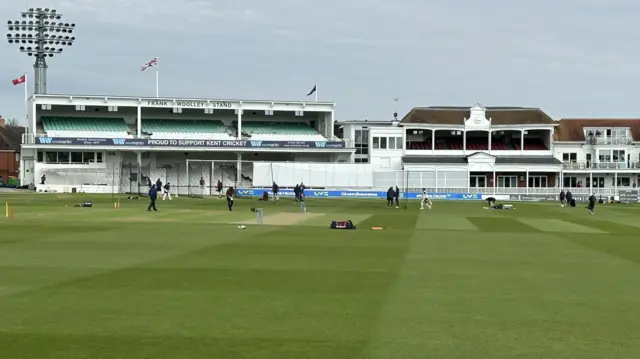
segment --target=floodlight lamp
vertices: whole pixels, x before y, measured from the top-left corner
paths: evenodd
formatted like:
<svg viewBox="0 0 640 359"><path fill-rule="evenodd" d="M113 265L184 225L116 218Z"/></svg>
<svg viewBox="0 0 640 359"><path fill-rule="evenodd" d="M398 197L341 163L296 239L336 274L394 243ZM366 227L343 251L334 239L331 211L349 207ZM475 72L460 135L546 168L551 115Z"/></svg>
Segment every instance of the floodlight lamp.
<svg viewBox="0 0 640 359"><path fill-rule="evenodd" d="M13 31L15 29L11 26L9 26L8 29L9 31Z"/></svg>
<svg viewBox="0 0 640 359"><path fill-rule="evenodd" d="M54 18L57 19L58 19L58 20L62 18L60 17L62 16L58 15Z"/></svg>
<svg viewBox="0 0 640 359"><path fill-rule="evenodd" d="M55 13L58 11L56 9L52 9L51 12L51 13Z"/></svg>
<svg viewBox="0 0 640 359"><path fill-rule="evenodd" d="M34 8L30 8L29 7L28 12L33 12L34 10Z"/></svg>
<svg viewBox="0 0 640 359"><path fill-rule="evenodd" d="M22 45L19 49L22 51L26 50L25 49L24 45L23 47Z"/></svg>
<svg viewBox="0 0 640 359"><path fill-rule="evenodd" d="M53 54L48 54L49 57L53 57Z"/></svg>
<svg viewBox="0 0 640 359"><path fill-rule="evenodd" d="M45 26L49 26L51 24L51 25L55 25L55 23L51 23L49 21L45 21L44 24Z"/></svg>
<svg viewBox="0 0 640 359"><path fill-rule="evenodd" d="M11 38L11 34L8 33L6 36L8 37L6 38Z"/></svg>
<svg viewBox="0 0 640 359"><path fill-rule="evenodd" d="M49 8L45 8L44 11L44 12L48 12L51 10Z"/></svg>
<svg viewBox="0 0 640 359"><path fill-rule="evenodd" d="M12 25L12 21L10 19L8 22L7 20L7 25Z"/></svg>
<svg viewBox="0 0 640 359"><path fill-rule="evenodd" d="M37 8L35 9L37 12L41 12L42 10L42 8Z"/></svg>
<svg viewBox="0 0 640 359"><path fill-rule="evenodd" d="M28 56L32 56L34 54L30 53L27 53Z"/></svg>

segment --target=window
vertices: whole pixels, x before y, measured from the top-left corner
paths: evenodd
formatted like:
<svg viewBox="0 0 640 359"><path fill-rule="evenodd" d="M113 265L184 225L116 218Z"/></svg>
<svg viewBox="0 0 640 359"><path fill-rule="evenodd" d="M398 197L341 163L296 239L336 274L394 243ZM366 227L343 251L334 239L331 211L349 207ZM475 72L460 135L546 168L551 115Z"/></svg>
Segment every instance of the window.
<svg viewBox="0 0 640 359"><path fill-rule="evenodd" d="M471 176L470 177L470 181L469 186L474 188L481 187L486 187L486 176L478 175L473 175Z"/></svg>
<svg viewBox="0 0 640 359"><path fill-rule="evenodd" d="M372 141L373 143L373 149L380 149L380 137L373 137Z"/></svg>
<svg viewBox="0 0 640 359"><path fill-rule="evenodd" d="M69 153L67 152L59 152L58 155L58 162L56 163L69 163Z"/></svg>
<svg viewBox="0 0 640 359"><path fill-rule="evenodd" d="M96 163L102 163L103 161L103 153L101 152L97 152L96 155Z"/></svg>
<svg viewBox="0 0 640 359"><path fill-rule="evenodd" d="M563 180L563 186L566 187L577 187L577 183L578 183L577 177L564 177Z"/></svg>
<svg viewBox="0 0 640 359"><path fill-rule="evenodd" d="M617 186L623 186L627 187L631 186L631 178L629 177L618 177L617 180Z"/></svg>
<svg viewBox="0 0 640 359"><path fill-rule="evenodd" d="M577 162L577 153L563 153L563 162Z"/></svg>
<svg viewBox="0 0 640 359"><path fill-rule="evenodd" d="M380 149L386 149L388 148L387 137L380 137Z"/></svg>
<svg viewBox="0 0 640 359"><path fill-rule="evenodd" d="M389 137L388 139L389 149L396 149L396 144L395 137Z"/></svg>
<svg viewBox="0 0 640 359"><path fill-rule="evenodd" d="M44 160L44 152L42 151L38 151L37 154L37 162L43 162Z"/></svg>
<svg viewBox="0 0 640 359"><path fill-rule="evenodd" d="M517 178L517 176L498 176L498 187L518 187Z"/></svg>
<svg viewBox="0 0 640 359"><path fill-rule="evenodd" d="M396 139L396 148L399 149L403 149L403 137L398 137L394 138Z"/></svg>
<svg viewBox="0 0 640 359"><path fill-rule="evenodd" d="M58 161L58 152L46 152L45 158L47 163L57 163Z"/></svg>
<svg viewBox="0 0 640 359"><path fill-rule="evenodd" d="M83 160L82 162L86 164L95 162L95 153L93 152L83 152Z"/></svg>
<svg viewBox="0 0 640 359"><path fill-rule="evenodd" d="M612 156L613 162L625 162L626 157L625 150L613 150L612 152Z"/></svg>
<svg viewBox="0 0 640 359"><path fill-rule="evenodd" d="M368 158L355 158L355 163L368 163Z"/></svg>
<svg viewBox="0 0 640 359"><path fill-rule="evenodd" d="M598 152L598 156L599 162L611 163L611 151L609 150L601 150L599 151Z"/></svg>
<svg viewBox="0 0 640 359"><path fill-rule="evenodd" d="M548 187L547 182L548 179L547 176L530 176L528 186L537 188L544 187Z"/></svg>
<svg viewBox="0 0 640 359"><path fill-rule="evenodd" d="M82 163L82 152L72 152L71 155L71 163L73 164L77 164Z"/></svg>

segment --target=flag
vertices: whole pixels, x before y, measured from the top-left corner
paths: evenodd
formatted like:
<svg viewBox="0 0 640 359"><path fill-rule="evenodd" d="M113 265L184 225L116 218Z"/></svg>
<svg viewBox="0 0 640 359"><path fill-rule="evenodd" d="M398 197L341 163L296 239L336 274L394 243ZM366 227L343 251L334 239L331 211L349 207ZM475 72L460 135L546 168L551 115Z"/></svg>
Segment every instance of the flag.
<svg viewBox="0 0 640 359"><path fill-rule="evenodd" d="M26 80L26 76L24 73L23 75L17 78L12 80L12 82L14 86L17 85L24 83Z"/></svg>
<svg viewBox="0 0 640 359"><path fill-rule="evenodd" d="M142 64L141 71L144 71L150 67L154 67L157 66L158 62L158 58L157 57L148 62L143 65Z"/></svg>
<svg viewBox="0 0 640 359"><path fill-rule="evenodd" d="M312 94L316 93L317 89L317 85L318 84L314 85L312 89L311 89L307 95L308 96L312 95Z"/></svg>

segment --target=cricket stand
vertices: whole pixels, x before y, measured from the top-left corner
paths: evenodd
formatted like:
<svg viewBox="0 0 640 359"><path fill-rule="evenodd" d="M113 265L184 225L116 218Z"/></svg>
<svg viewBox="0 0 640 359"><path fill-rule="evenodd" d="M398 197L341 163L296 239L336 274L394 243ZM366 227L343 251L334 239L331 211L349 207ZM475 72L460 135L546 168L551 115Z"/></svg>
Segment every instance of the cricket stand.
<svg viewBox="0 0 640 359"><path fill-rule="evenodd" d="M7 202L5 202L5 218L14 218L14 211L12 206Z"/></svg>

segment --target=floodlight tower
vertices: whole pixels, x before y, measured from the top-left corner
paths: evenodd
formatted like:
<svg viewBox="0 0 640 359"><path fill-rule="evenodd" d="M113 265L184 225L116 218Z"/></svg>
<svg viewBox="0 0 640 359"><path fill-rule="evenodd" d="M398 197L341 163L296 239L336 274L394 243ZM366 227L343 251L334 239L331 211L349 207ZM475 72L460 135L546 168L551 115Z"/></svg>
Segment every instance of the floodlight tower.
<svg viewBox="0 0 640 359"><path fill-rule="evenodd" d="M46 58L61 54L64 46L71 46L76 38L71 36L75 28L75 24L59 22L63 16L54 9L44 8L31 8L21 13L21 17L29 20L13 21L7 21L8 30L7 39L10 44L15 44L19 45L19 51L25 53L29 56L35 57L34 70L34 94L47 94L47 67Z"/></svg>

